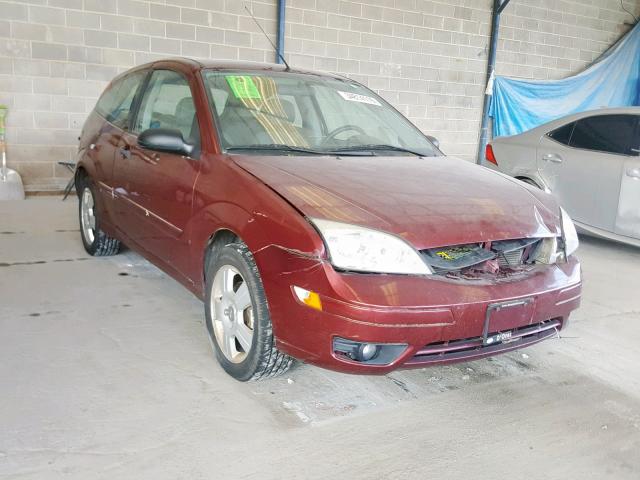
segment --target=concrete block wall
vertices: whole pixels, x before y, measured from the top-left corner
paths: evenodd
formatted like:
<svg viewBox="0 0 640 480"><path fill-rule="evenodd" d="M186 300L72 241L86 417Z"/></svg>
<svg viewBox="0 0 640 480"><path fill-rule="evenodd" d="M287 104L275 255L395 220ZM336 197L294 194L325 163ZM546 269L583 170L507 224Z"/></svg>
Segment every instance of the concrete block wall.
<svg viewBox="0 0 640 480"><path fill-rule="evenodd" d="M75 160L77 137L85 118L109 80L119 72L148 61L178 55L190 57L272 62L275 52L243 9L248 5L270 35L276 32L276 0L0 0L0 102L10 106L7 133L9 164L22 174L28 190L56 190L65 184L69 174L55 162ZM344 73L377 91L414 121L423 130L440 138L444 152L472 160L475 153L484 87L491 0L287 0L286 56L293 66ZM539 79L563 77L581 70L606 49L629 28L624 22L634 20L621 10L619 0L513 0L503 15L497 69L498 74ZM637 15L640 10L640 0L624 1L625 6Z"/></svg>

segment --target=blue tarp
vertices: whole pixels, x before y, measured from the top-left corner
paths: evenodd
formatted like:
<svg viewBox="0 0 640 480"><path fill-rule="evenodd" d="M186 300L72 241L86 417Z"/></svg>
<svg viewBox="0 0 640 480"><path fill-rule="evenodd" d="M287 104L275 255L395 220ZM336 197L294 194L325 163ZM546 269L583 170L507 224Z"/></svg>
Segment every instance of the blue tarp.
<svg viewBox="0 0 640 480"><path fill-rule="evenodd" d="M528 130L552 120L574 113L605 107L638 106L640 101L640 24L637 25L594 63L581 73L565 79L540 81L522 80L498 76L495 77L490 107L490 115L493 119L493 128L494 136L514 135Z"/></svg>

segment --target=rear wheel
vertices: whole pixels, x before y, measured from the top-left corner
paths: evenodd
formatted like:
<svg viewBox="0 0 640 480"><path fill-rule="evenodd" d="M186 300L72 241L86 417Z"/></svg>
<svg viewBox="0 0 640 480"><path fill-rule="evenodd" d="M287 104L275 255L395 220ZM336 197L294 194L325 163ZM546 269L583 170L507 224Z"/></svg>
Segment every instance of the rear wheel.
<svg viewBox="0 0 640 480"><path fill-rule="evenodd" d="M107 256L117 254L120 248L120 241L108 236L105 232L100 229L100 221L95 201L95 193L93 187L88 180L84 180L80 186L79 199L79 221L82 240L85 249L91 256Z"/></svg>
<svg viewBox="0 0 640 480"><path fill-rule="evenodd" d="M267 302L258 270L252 255L246 246L240 242L217 247L207 271L205 311L207 328L217 359L226 372L240 381L258 380L282 374L290 368L292 361L290 357L278 351L275 344Z"/></svg>

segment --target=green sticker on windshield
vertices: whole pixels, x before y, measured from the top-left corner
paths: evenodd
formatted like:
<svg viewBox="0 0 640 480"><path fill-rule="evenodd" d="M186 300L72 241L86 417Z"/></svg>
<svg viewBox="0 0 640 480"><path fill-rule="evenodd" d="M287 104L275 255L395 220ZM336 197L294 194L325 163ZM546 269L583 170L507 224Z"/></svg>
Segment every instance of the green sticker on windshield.
<svg viewBox="0 0 640 480"><path fill-rule="evenodd" d="M226 79L235 97L239 99L260 99L261 96L251 76L225 76Z"/></svg>

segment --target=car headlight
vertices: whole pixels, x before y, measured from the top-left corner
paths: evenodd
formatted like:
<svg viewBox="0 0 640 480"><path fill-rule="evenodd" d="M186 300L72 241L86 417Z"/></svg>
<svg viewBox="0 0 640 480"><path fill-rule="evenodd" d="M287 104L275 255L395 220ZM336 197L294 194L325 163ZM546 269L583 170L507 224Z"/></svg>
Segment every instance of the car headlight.
<svg viewBox="0 0 640 480"><path fill-rule="evenodd" d="M565 255L567 258L577 250L579 246L579 241L576 229L574 224L572 220L565 210L561 208L562 236L564 248Z"/></svg>
<svg viewBox="0 0 640 480"><path fill-rule="evenodd" d="M379 231L349 224L319 219L310 219L321 235L328 249L331 262L337 269L366 272L427 275L432 273L415 249L399 237Z"/></svg>
<svg viewBox="0 0 640 480"><path fill-rule="evenodd" d="M578 235L575 226L573 222L565 210L560 208L561 226L561 236L545 238L538 249L536 259L536 263L549 264L562 263L567 261L569 256L573 254L577 249L579 245Z"/></svg>

